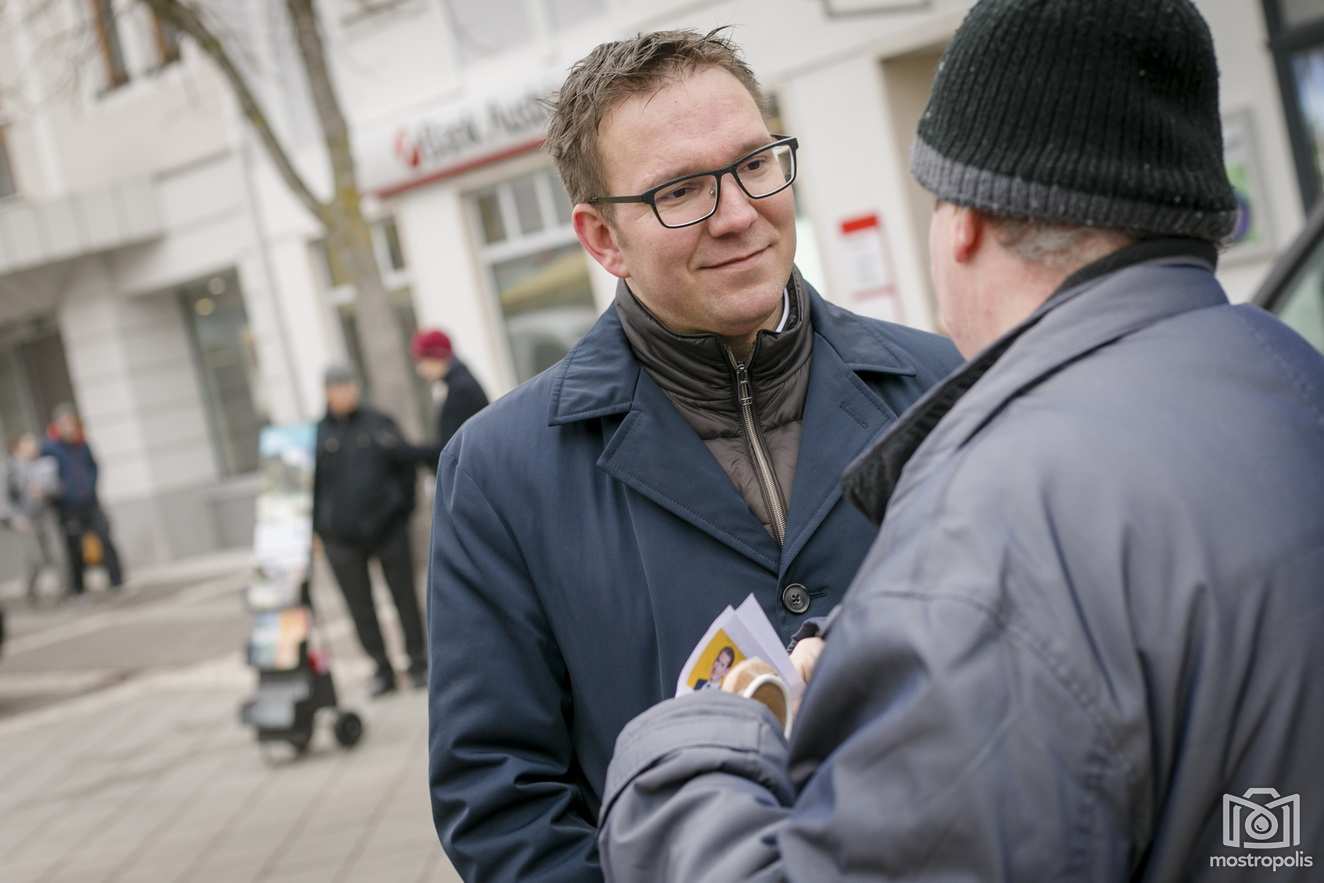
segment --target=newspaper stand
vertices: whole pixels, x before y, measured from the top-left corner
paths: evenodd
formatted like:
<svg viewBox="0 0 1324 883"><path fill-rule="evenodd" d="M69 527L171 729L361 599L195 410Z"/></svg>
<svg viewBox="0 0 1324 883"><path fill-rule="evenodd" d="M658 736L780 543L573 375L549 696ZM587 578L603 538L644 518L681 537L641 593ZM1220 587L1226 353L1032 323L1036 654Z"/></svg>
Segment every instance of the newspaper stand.
<svg viewBox="0 0 1324 883"><path fill-rule="evenodd" d="M299 755L308 751L320 712L334 713L333 733L338 744L347 749L357 744L363 733L363 721L357 713L338 708L336 691L325 648L319 645L307 576L299 573L277 574L260 573L246 594L255 620L247 649L248 661L258 674L256 693L241 708L241 721L254 728L259 743L285 742Z"/></svg>
<svg viewBox="0 0 1324 883"><path fill-rule="evenodd" d="M253 728L260 746L265 749L282 742L290 746L298 757L309 750L319 717L332 717L335 740L344 748L354 747L362 737L364 726L359 714L339 708L327 651L319 639L310 588L311 560L311 508L313 427L308 424L264 428L260 441L264 489L259 493L255 539L256 572L246 591L246 603L254 619L245 657L257 674L256 692L240 708L240 722Z"/></svg>

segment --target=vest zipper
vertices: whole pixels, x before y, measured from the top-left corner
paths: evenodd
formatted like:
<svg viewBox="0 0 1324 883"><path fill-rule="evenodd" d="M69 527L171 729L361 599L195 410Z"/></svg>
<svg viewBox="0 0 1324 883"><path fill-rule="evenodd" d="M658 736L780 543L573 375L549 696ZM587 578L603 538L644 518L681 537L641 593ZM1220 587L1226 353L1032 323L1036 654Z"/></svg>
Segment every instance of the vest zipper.
<svg viewBox="0 0 1324 883"><path fill-rule="evenodd" d="M745 436L777 542L784 547L787 526L786 505L776 478L757 417L753 399L747 364L738 360L729 348L724 346L724 351L735 373L736 390Z"/></svg>

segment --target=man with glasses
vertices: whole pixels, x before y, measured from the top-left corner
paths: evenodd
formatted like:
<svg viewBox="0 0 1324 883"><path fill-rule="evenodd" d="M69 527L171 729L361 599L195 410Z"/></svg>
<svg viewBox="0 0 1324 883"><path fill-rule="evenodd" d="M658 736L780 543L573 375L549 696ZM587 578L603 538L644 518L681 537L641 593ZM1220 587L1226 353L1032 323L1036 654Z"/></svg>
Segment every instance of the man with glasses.
<svg viewBox="0 0 1324 883"><path fill-rule="evenodd" d="M839 475L912 402L955 367L959 358L947 340L861 317L825 302L794 270L797 139L767 130L758 83L731 43L718 35L673 30L599 46L573 68L558 96L547 140L573 204L573 225L586 251L620 281L614 304L562 362L471 419L442 454L429 581L431 797L437 833L465 879L590 881L599 877L595 838L607 764L617 735L628 719L671 693L681 666L716 614L753 593L785 641L840 600L874 534L870 522L841 498Z"/></svg>

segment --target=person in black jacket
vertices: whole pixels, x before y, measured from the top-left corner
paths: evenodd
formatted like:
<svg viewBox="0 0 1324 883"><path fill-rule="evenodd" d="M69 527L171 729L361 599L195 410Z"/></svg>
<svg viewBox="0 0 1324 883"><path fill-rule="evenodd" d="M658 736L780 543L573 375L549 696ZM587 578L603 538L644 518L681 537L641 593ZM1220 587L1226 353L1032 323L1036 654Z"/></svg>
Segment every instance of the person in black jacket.
<svg viewBox="0 0 1324 883"><path fill-rule="evenodd" d="M446 333L438 329L426 329L418 332L412 340L411 351L418 375L429 383L435 408L437 430L433 443L418 447L423 464L435 471L442 450L463 424L490 403L482 387L467 367L454 353L452 342Z"/></svg>
<svg viewBox="0 0 1324 883"><path fill-rule="evenodd" d="M367 562L378 559L397 609L409 662L408 674L414 687L426 686L426 650L407 525L415 504L415 484L418 449L407 442L396 423L388 416L360 402L360 387L352 371L337 365L325 371L327 411L317 428L314 486L314 528L343 593L362 646L378 667L370 692L376 696L396 690L396 675L388 658L374 606Z"/></svg>

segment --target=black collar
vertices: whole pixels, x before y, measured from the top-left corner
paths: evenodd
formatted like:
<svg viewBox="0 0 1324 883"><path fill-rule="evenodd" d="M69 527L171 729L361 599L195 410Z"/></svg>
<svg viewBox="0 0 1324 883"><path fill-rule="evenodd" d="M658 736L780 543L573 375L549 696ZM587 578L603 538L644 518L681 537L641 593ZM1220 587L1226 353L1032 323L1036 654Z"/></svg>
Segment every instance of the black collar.
<svg viewBox="0 0 1324 883"><path fill-rule="evenodd" d="M1070 275L1031 317L1008 332L970 360L967 364L907 410L878 443L858 457L848 468L842 479L846 497L876 524L881 524L888 503L906 465L919 447L943 419L1022 336L1065 300L1090 283L1135 265L1168 258L1193 257L1214 267L1217 262L1217 248L1207 241L1182 238L1143 240L1095 261Z"/></svg>

